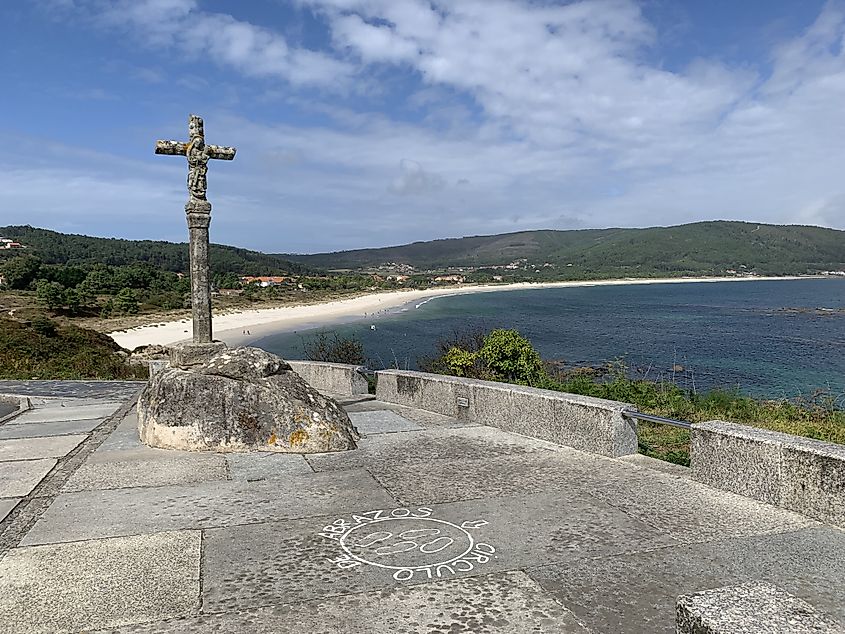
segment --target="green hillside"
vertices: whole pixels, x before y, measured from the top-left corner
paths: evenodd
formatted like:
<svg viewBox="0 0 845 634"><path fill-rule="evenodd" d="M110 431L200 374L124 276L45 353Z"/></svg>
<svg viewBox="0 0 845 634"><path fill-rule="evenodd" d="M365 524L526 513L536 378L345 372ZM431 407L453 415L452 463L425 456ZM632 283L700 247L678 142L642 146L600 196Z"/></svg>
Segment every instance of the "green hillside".
<svg viewBox="0 0 845 634"><path fill-rule="evenodd" d="M0 263L4 256L31 255L38 257L44 264L87 265L102 264L117 266L146 263L157 269L175 272L187 272L189 268L188 244L145 240L141 241L68 234L27 226L0 226L0 235L20 242L30 247L25 250L0 251ZM210 248L210 262L212 273L233 273L245 275L266 275L288 273L303 273L309 271L309 266L303 263L295 263L281 257L235 247L212 244Z"/></svg>
<svg viewBox="0 0 845 634"><path fill-rule="evenodd" d="M714 221L667 227L636 229L601 229L561 231L545 230L421 242L400 246L300 256L292 255L284 256L308 265L324 268L372 268L388 263L407 264L419 269L438 269L465 266L501 266L522 258L540 266L550 262L559 277L564 268L569 276L720 274L729 269L753 272L763 275L801 274L845 269L845 231L807 226L787 226L725 221Z"/></svg>

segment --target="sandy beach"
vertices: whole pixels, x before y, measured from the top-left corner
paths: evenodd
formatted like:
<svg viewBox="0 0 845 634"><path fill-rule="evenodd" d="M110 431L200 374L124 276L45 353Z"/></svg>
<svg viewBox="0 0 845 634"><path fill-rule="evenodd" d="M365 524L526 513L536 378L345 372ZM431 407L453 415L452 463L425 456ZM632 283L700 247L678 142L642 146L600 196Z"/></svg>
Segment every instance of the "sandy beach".
<svg viewBox="0 0 845 634"><path fill-rule="evenodd" d="M746 282L774 280L809 279L806 277L710 277L706 278L626 279L540 283L525 283L433 288L421 290L398 290L371 294L347 299L314 304L250 310L222 314L213 316L214 338L230 345L240 345L274 333L315 328L335 323L378 318L393 309L410 304L418 306L433 298L462 294L551 288L628 285L729 282ZM159 323L108 333L122 347L131 350L139 346L155 344L167 345L191 339L191 319Z"/></svg>

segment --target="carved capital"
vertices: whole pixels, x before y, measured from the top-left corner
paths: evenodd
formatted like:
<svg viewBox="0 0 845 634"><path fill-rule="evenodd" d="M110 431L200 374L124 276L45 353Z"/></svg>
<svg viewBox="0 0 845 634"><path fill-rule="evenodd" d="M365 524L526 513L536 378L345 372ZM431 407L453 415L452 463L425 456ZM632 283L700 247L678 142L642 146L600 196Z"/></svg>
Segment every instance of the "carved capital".
<svg viewBox="0 0 845 634"><path fill-rule="evenodd" d="M189 229L199 228L200 229L209 229L211 217L210 214L200 213L187 213L187 224Z"/></svg>
<svg viewBox="0 0 845 634"><path fill-rule="evenodd" d="M206 229L210 226L211 212L211 204L207 201L203 201L192 199L185 206L188 228L202 228Z"/></svg>

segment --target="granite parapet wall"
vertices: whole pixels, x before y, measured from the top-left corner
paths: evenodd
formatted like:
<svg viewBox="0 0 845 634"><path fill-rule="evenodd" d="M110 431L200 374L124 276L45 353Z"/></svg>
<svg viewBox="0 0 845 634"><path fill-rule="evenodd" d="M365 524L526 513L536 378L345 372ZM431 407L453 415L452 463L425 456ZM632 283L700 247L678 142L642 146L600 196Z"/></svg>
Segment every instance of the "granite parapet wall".
<svg viewBox="0 0 845 634"><path fill-rule="evenodd" d="M624 403L523 386L409 371L388 370L377 372L377 400L435 412L462 420L472 421L596 454L615 457L637 453L636 423L622 414L623 410L637 410L634 406Z"/></svg>
<svg viewBox="0 0 845 634"><path fill-rule="evenodd" d="M745 496L811 517L820 521L845 528L845 446L790 435L721 421L711 421L692 425L691 470L694 478L713 487Z"/></svg>
<svg viewBox="0 0 845 634"><path fill-rule="evenodd" d="M351 396L368 394L368 384L366 379L361 373L361 366L334 363L310 361L288 361L291 369L318 391L339 396Z"/></svg>

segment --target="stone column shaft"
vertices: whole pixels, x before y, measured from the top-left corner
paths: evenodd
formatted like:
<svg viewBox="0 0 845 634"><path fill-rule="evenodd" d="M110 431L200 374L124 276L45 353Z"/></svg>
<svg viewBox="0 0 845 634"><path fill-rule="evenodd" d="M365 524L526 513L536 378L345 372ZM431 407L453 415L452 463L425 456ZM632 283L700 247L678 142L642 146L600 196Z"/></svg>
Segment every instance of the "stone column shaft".
<svg viewBox="0 0 845 634"><path fill-rule="evenodd" d="M209 232L211 204L206 201L190 201L186 206L187 222L189 230L190 269L191 283L191 295L193 326L193 343L212 343L211 304L211 293L209 275Z"/></svg>

